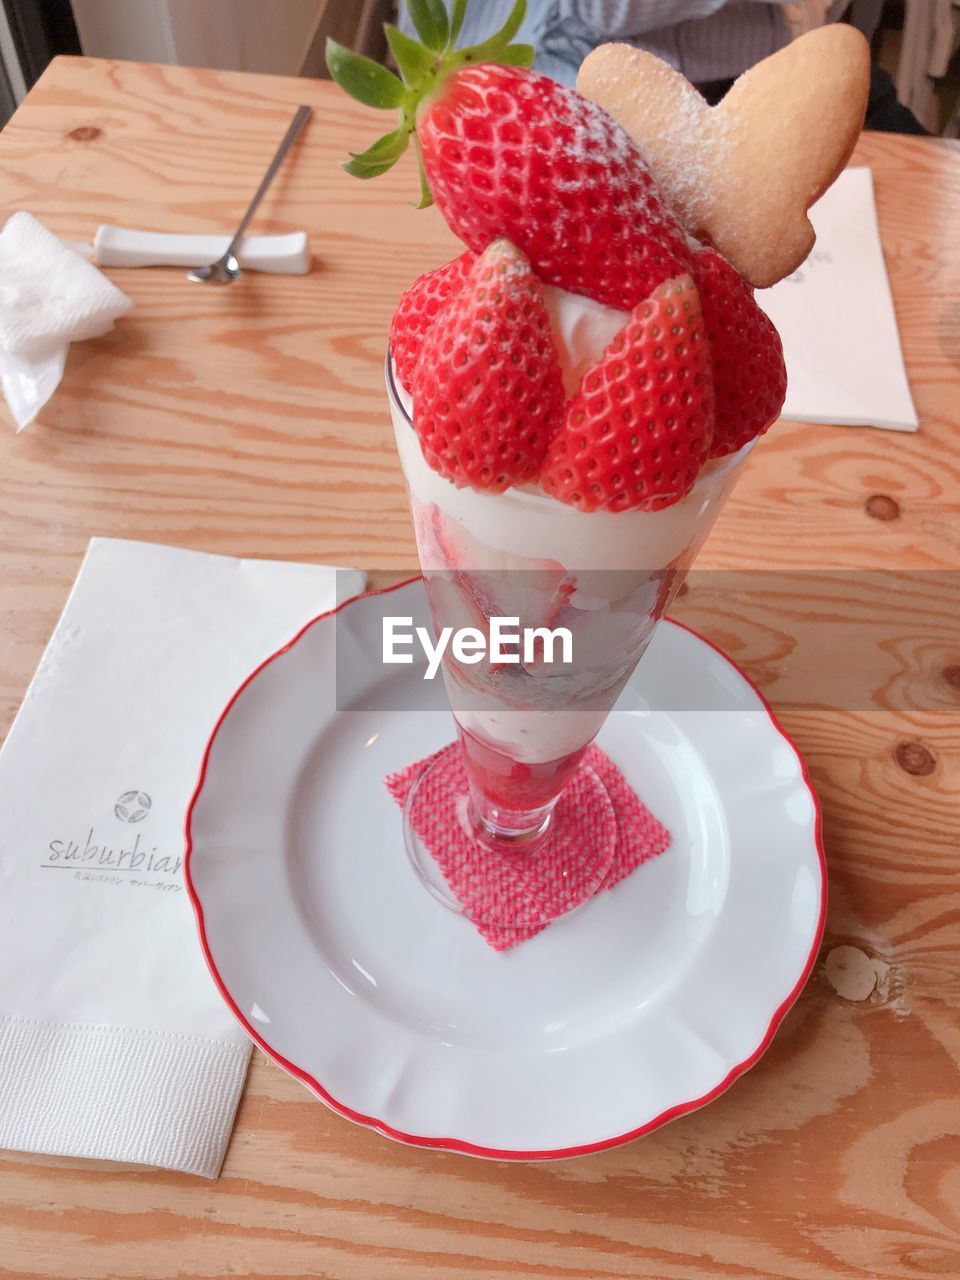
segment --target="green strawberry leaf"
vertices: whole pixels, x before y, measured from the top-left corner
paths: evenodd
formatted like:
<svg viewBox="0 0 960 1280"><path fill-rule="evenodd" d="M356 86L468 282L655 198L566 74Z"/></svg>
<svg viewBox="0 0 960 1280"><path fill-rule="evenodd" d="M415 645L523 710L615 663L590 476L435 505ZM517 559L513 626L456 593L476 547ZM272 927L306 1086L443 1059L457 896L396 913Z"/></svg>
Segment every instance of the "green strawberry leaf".
<svg viewBox="0 0 960 1280"><path fill-rule="evenodd" d="M459 62L478 63L489 61L502 61L501 56L505 47L511 47L510 43L522 24L526 13L526 0L517 0L502 29L481 43L459 52L455 57Z"/></svg>
<svg viewBox="0 0 960 1280"><path fill-rule="evenodd" d="M526 0L517 0L504 25L491 39L488 43L495 41L501 44L509 44L520 28L526 15Z"/></svg>
<svg viewBox="0 0 960 1280"><path fill-rule="evenodd" d="M428 0L434 16L434 20L441 34L442 40L442 48L446 48L449 41L449 17L446 0Z"/></svg>
<svg viewBox="0 0 960 1280"><path fill-rule="evenodd" d="M406 84L411 87L417 87L436 66L436 55L422 44L411 38L390 23L384 25L384 30L388 44Z"/></svg>
<svg viewBox="0 0 960 1280"><path fill-rule="evenodd" d="M443 0L406 0L406 6L415 29L424 45L433 50L440 51L446 47L449 32L447 11Z"/></svg>
<svg viewBox="0 0 960 1280"><path fill-rule="evenodd" d="M351 96L368 106L384 108L401 107L405 101L406 91L401 80L380 64L365 56L351 51L331 38L327 38L326 57L327 66L334 81Z"/></svg>
<svg viewBox="0 0 960 1280"><path fill-rule="evenodd" d="M454 0L450 21L450 30L449 43L451 47L455 46L458 37L460 33L466 12L468 0Z"/></svg>
<svg viewBox="0 0 960 1280"><path fill-rule="evenodd" d="M377 163L368 163L356 158L342 164L343 169L352 176L362 179L370 179L378 177L389 171L396 164L396 158Z"/></svg>
<svg viewBox="0 0 960 1280"><path fill-rule="evenodd" d="M387 161L394 162L402 155L408 144L412 131L412 127L403 125L396 130L383 136L362 153L351 153L353 161L360 167L367 165L378 165Z"/></svg>
<svg viewBox="0 0 960 1280"><path fill-rule="evenodd" d="M418 138L416 148L421 186L421 198L416 208L423 209L428 207L433 204L433 200Z"/></svg>
<svg viewBox="0 0 960 1280"><path fill-rule="evenodd" d="M528 68L532 66L536 52L534 46L526 44L509 44L490 60L503 65L508 65Z"/></svg>

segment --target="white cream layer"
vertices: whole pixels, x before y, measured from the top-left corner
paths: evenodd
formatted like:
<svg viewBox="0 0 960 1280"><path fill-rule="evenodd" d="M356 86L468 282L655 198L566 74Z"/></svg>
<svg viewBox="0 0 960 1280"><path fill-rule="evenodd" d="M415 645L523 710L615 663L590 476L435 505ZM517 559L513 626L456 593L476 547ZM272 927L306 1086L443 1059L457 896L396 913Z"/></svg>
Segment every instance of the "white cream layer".
<svg viewBox="0 0 960 1280"><path fill-rule="evenodd" d="M413 406L401 389L405 412L393 412L397 446L407 483L419 502L436 504L446 516L460 523L474 539L496 550L533 559L559 561L567 570L618 569L650 570L665 567L674 561L709 524L726 491L728 475L736 470L732 459L702 475L686 498L661 511L583 512L554 499L531 485L497 494L457 486L428 466L408 417Z"/></svg>
<svg viewBox="0 0 960 1280"><path fill-rule="evenodd" d="M628 321L629 313L615 309L583 296L571 293L554 286L544 286L544 298L561 364L567 397L575 394L588 367L597 361L612 340Z"/></svg>

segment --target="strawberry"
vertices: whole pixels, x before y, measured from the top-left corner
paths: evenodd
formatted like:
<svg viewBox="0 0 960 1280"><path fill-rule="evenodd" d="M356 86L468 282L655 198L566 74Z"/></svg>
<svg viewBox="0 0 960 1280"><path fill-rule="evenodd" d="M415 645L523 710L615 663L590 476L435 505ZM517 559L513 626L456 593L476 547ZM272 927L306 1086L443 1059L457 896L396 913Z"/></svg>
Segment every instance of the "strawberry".
<svg viewBox="0 0 960 1280"><path fill-rule="evenodd" d="M412 380L414 420L424 458L432 468L458 485L497 492L536 479L551 438L561 424L564 398L561 370L540 283L524 255L507 241L495 241L473 265L461 290L446 303L425 335Z"/></svg>
<svg viewBox="0 0 960 1280"><path fill-rule="evenodd" d="M667 279L689 270L690 254L684 232L664 202L636 141L606 111L574 90L528 69L533 48L510 43L521 24L526 5L518 0L500 33L467 51L454 47L465 5L459 0L450 15L442 0L418 0L408 5L422 44L389 25L384 29L403 78L331 41L327 53L328 67L337 84L366 104L400 109L400 126L347 163L348 172L367 179L389 170L414 138L421 161L423 205L435 201L454 232L477 254L497 239L506 237L526 254L542 280L628 312Z"/></svg>
<svg viewBox="0 0 960 1280"><path fill-rule="evenodd" d="M504 235L526 253L542 280L622 310L631 310L665 280L688 268L690 256L682 229L667 209L639 148L627 131L602 109L573 90L530 70L486 64L463 69L450 76L419 118L419 136L431 191L448 224L472 250L479 251L495 237Z"/></svg>
<svg viewBox="0 0 960 1280"><path fill-rule="evenodd" d="M419 277L402 295L392 320L389 343L391 353L401 382L409 391L424 335L447 299L460 290L467 279L475 255L468 251L447 263Z"/></svg>
<svg viewBox="0 0 960 1280"><path fill-rule="evenodd" d="M702 249L693 255L693 275L698 289L712 357L712 371L715 399L715 430L709 457L720 457L738 451L745 443L766 431L779 415L786 393L786 372L780 338L772 322L756 303L752 289L733 266L712 249Z"/></svg>
<svg viewBox="0 0 960 1280"><path fill-rule="evenodd" d="M713 398L710 357L696 286L688 274L669 280L635 308L625 326L584 376L578 394L567 403L563 426L550 445L540 477L541 486L550 495L584 511L659 510L679 500L691 489L710 446L713 429Z"/></svg>

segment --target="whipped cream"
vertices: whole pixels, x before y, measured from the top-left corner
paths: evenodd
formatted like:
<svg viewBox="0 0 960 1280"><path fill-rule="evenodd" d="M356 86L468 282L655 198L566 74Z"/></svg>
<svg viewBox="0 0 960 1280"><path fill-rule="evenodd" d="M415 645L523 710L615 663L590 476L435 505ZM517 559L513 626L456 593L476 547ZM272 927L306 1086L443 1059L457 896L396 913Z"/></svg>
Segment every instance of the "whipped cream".
<svg viewBox="0 0 960 1280"><path fill-rule="evenodd" d="M598 360L612 340L628 321L629 314L583 296L547 284L544 288L544 298L563 374L564 387L568 397L575 394L588 367Z"/></svg>

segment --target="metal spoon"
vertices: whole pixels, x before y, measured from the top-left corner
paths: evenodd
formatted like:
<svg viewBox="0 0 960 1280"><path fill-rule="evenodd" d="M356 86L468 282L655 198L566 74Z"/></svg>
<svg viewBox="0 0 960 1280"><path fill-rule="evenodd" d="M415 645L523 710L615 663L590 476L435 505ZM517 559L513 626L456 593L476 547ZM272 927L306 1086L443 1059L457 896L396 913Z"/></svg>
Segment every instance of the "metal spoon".
<svg viewBox="0 0 960 1280"><path fill-rule="evenodd" d="M239 277L241 270L236 254L247 229L260 203L296 139L311 115L311 107L299 106L254 196L233 237L222 256L212 264L194 268L188 272L187 279L196 282L230 283Z"/></svg>

